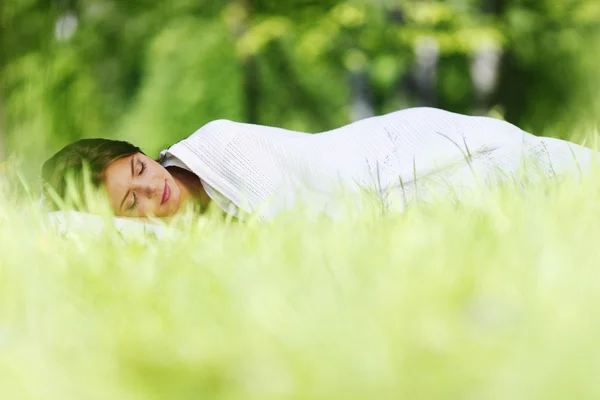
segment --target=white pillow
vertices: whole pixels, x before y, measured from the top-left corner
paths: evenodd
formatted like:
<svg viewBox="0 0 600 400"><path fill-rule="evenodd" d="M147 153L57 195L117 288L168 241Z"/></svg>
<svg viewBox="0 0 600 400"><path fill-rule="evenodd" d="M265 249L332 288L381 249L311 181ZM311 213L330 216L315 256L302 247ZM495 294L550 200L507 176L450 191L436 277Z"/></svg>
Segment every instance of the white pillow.
<svg viewBox="0 0 600 400"><path fill-rule="evenodd" d="M177 235L182 233L180 231L160 224L156 224L148 222L143 222L132 219L114 217L110 218L92 214L74 211L58 211L48 213L48 226L61 234L66 235L70 232L77 231L83 231L94 234L100 234L107 228L107 224L112 225L108 228L113 228L126 237L135 235L151 233L160 239L166 235Z"/></svg>

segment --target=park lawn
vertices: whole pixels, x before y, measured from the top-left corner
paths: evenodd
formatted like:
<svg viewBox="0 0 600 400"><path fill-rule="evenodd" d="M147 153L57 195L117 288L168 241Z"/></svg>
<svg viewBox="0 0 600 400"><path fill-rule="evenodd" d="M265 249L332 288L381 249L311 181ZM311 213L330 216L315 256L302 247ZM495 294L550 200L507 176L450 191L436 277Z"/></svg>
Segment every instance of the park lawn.
<svg viewBox="0 0 600 400"><path fill-rule="evenodd" d="M0 211L0 396L1 400L146 399L600 399L600 346L600 243L600 184L592 176L580 183L568 181L556 186L551 183L524 193L509 187L487 195L478 206L458 207L447 204L413 208L403 214L381 216L375 211L336 220L304 218L301 214L288 215L270 223L232 223L216 215L198 217L178 235L159 239L151 235L126 238L108 229L104 236L72 231L67 238L43 228L38 204L9 196L4 186Z"/></svg>

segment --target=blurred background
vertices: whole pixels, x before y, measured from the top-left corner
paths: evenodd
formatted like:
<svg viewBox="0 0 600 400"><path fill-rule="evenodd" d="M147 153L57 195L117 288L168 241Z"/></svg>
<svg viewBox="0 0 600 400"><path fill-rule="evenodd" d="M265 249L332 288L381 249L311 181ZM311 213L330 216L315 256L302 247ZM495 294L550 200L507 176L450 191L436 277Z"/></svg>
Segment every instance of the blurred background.
<svg viewBox="0 0 600 400"><path fill-rule="evenodd" d="M535 134L569 137L592 132L600 120L600 0L587 0L187 0L1 0L0 5L0 164L20 166L27 177L35 178L44 159L70 142L85 137L118 138L131 141L152 156L212 120L222 118L312 132L331 129L361 118L419 105L433 106L457 112L501 117Z"/></svg>

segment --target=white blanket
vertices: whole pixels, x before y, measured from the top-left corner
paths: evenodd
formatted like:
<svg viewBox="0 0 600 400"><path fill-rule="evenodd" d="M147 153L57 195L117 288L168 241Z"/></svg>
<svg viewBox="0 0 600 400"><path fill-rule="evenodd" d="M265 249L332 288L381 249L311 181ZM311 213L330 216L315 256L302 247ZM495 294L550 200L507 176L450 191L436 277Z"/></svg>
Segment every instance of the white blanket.
<svg viewBox="0 0 600 400"><path fill-rule="evenodd" d="M524 162L537 167L527 172L553 177L588 169L595 152L567 141L536 137L506 122L484 117L471 117L430 108L415 108L362 120L340 128L318 134L310 134L271 127L218 120L205 125L188 138L163 151L161 155L176 157L211 187L233 202L243 212L256 213L263 219L269 219L301 202L319 211L335 214L338 191L358 195L369 189L392 200L391 209L403 209L406 200L425 199L432 192L451 192L458 196L481 184L492 185L507 179L516 178ZM433 191L421 190L424 182Z"/></svg>

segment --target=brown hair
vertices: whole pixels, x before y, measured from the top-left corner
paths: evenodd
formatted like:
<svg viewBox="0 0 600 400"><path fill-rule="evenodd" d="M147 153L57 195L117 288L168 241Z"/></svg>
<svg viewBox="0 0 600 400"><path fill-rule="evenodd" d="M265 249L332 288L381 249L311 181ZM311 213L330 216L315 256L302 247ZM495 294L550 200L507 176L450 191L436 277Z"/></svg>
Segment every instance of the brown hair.
<svg viewBox="0 0 600 400"><path fill-rule="evenodd" d="M69 179L78 186L78 190L83 190L84 172L89 172L89 181L96 189L103 184L105 170L108 165L120 158L135 154L141 151L138 147L124 141L104 139L82 139L65 147L54 155L43 164L41 173L46 197L51 200L52 196L47 195L49 190L53 190L61 199L65 199ZM53 206L57 206L56 202L51 202Z"/></svg>

